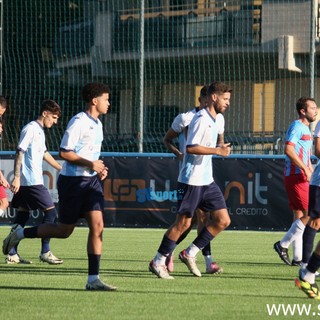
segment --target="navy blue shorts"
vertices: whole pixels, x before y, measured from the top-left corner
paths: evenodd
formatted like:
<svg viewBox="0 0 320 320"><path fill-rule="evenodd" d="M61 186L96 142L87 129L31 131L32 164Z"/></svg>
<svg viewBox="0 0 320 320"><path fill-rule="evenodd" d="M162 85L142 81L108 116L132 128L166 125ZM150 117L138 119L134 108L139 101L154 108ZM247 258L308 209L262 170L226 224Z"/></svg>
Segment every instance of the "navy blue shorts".
<svg viewBox="0 0 320 320"><path fill-rule="evenodd" d="M312 185L310 185L309 188L309 204L308 215L313 218L320 218L320 187Z"/></svg>
<svg viewBox="0 0 320 320"><path fill-rule="evenodd" d="M104 196L101 182L97 176L90 177L76 176L65 176L60 174L58 178L57 185L59 197L59 221L65 224L75 224L79 219L84 217L84 214L90 211L99 211L103 212L104 204Z"/></svg>
<svg viewBox="0 0 320 320"><path fill-rule="evenodd" d="M189 217L193 216L196 209L200 209L206 212L210 212L222 209L227 209L224 197L220 189L217 184L214 182L209 185L205 186L195 186L179 183L178 184L178 191L179 195L178 204L178 209L177 213L185 215ZM182 199L180 199L180 195L182 195Z"/></svg>
<svg viewBox="0 0 320 320"><path fill-rule="evenodd" d="M21 208L29 210L35 210L39 209L44 210L55 206L49 192L44 185L35 185L33 186L20 186L19 190L13 197L10 205L14 208Z"/></svg>

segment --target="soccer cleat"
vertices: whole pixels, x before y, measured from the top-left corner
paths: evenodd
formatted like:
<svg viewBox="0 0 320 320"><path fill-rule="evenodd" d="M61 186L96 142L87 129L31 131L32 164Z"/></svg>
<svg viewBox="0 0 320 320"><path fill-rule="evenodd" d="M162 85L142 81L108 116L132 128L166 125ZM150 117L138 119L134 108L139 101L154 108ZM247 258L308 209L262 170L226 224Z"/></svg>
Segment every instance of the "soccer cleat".
<svg viewBox="0 0 320 320"><path fill-rule="evenodd" d="M194 275L198 277L201 277L201 273L196 264L196 257L192 257L188 256L187 257L186 250L184 250L179 253L179 258L188 268L190 272Z"/></svg>
<svg viewBox="0 0 320 320"><path fill-rule="evenodd" d="M4 255L7 255L11 249L12 248L18 245L20 241L17 237L17 231L23 228L19 225L18 225L14 228L12 228L9 234L3 241L2 251Z"/></svg>
<svg viewBox="0 0 320 320"><path fill-rule="evenodd" d="M173 262L174 258L173 254L170 254L166 259L165 264L169 273L172 273L174 270L174 264Z"/></svg>
<svg viewBox="0 0 320 320"><path fill-rule="evenodd" d="M213 262L210 265L210 267L206 268L206 273L209 274L220 274L224 271L223 270L217 263Z"/></svg>
<svg viewBox="0 0 320 320"><path fill-rule="evenodd" d="M5 259L5 262L8 264L32 264L32 261L24 259L18 254L10 255L8 254Z"/></svg>
<svg viewBox="0 0 320 320"><path fill-rule="evenodd" d="M151 260L149 264L149 271L153 273L159 278L163 279L170 280L174 279L174 277L170 276L168 272L167 267L164 265L157 265L153 263L153 260Z"/></svg>
<svg viewBox="0 0 320 320"><path fill-rule="evenodd" d="M54 256L54 255L51 251L47 251L49 252L44 253L39 256L40 262L45 262L49 264L55 265L59 264L63 264L63 260Z"/></svg>
<svg viewBox="0 0 320 320"><path fill-rule="evenodd" d="M317 300L320 300L320 295L318 287L316 283L312 284L309 283L309 282L302 280L300 276L297 278L295 280L295 285L306 294L309 298Z"/></svg>
<svg viewBox="0 0 320 320"><path fill-rule="evenodd" d="M87 282L85 289L87 290L104 291L116 291L117 289L117 287L107 284L105 284L102 280L98 278L92 282Z"/></svg>
<svg viewBox="0 0 320 320"><path fill-rule="evenodd" d="M280 245L280 241L279 241L274 244L274 249L278 254L281 260L286 264L291 266L291 262L288 253L288 249L284 248Z"/></svg>
<svg viewBox="0 0 320 320"><path fill-rule="evenodd" d="M299 261L297 261L293 259L291 263L292 266L301 266L302 262L301 260Z"/></svg>

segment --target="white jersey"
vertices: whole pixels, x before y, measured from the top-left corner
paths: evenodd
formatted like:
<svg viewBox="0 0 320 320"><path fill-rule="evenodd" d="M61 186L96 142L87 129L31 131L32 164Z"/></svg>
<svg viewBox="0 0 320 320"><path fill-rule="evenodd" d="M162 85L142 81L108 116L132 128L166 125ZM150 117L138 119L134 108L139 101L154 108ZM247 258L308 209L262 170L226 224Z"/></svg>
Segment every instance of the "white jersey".
<svg viewBox="0 0 320 320"><path fill-rule="evenodd" d="M179 141L179 148L180 152L184 154L185 152L186 132L183 130L187 127L188 127L192 120L198 109L194 107L194 109L185 113L182 113L177 116L176 117L173 122L171 126L172 130L178 134L180 135L178 137ZM220 112L216 117L216 123L218 127L218 134L223 134L224 132L225 125L225 121L224 117Z"/></svg>
<svg viewBox="0 0 320 320"><path fill-rule="evenodd" d="M69 122L60 145L60 149L66 151L72 151L83 158L92 161L98 160L100 156L101 146L103 139L103 133L102 124L99 119L95 120L87 112L80 112L72 118ZM61 174L68 176L92 176L96 175L96 172L85 167L75 165L65 161L62 167Z"/></svg>
<svg viewBox="0 0 320 320"><path fill-rule="evenodd" d="M185 153L181 170L179 174L178 181L189 185L200 186L208 185L213 182L212 167L212 155L198 155ZM215 148L219 129L216 121L206 109L201 109L194 117L189 125L186 146L199 145L207 147Z"/></svg>
<svg viewBox="0 0 320 320"><path fill-rule="evenodd" d="M38 185L43 184L43 158L46 151L45 138L43 127L36 121L32 121L23 127L21 132L19 141L17 149L24 152L23 154L21 170L21 175L20 182L21 186L27 186Z"/></svg>
<svg viewBox="0 0 320 320"><path fill-rule="evenodd" d="M312 185L320 187L320 161L318 158L317 164L315 168L310 181L310 185ZM319 138L320 138L320 121L319 121L316 126L315 130L314 131L314 137Z"/></svg>
<svg viewBox="0 0 320 320"><path fill-rule="evenodd" d="M196 113L197 108L194 108L194 109L185 113L182 113L176 116L171 126L172 130L178 134L180 135L178 137L179 141L179 149L181 153L185 153L185 148L186 134L184 130L190 123L192 119Z"/></svg>

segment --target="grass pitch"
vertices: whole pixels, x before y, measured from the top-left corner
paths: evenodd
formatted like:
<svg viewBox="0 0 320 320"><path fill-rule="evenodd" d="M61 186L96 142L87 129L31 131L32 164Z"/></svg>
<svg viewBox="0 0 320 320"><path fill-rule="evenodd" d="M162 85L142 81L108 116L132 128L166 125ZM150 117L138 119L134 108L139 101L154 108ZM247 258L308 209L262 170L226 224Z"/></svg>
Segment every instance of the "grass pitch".
<svg viewBox="0 0 320 320"><path fill-rule="evenodd" d="M271 319L306 319L313 316L320 316L320 302L309 299L293 285L299 268L287 266L279 259L273 248L273 244L283 236L282 232L225 231L212 241L212 251L217 261L224 269L223 275L214 276L205 274L205 262L200 252L198 256L198 265L203 274L201 278L194 277L180 261L177 257L178 252L189 245L196 235L195 230L176 248L174 281L159 279L148 271L148 263L155 255L165 230L155 229L104 229L104 251L101 263L101 279L118 287L118 292L89 292L84 290L87 277L87 263L86 248L87 228L76 228L71 237L63 240L53 239L51 243L52 252L66 261L62 265L56 266L40 263L38 259L40 244L40 239L23 240L19 247L19 252L23 257L33 261L32 265L8 265L4 263L4 256L0 265L0 319L92 319L160 319ZM7 235L10 229L6 226L0 228L1 240Z"/></svg>

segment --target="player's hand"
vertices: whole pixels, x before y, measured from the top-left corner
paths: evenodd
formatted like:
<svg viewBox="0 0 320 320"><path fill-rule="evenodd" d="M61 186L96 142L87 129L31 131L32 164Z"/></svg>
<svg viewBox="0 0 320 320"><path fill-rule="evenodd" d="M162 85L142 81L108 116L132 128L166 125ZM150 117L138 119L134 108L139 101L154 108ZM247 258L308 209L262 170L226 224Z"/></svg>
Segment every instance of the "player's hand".
<svg viewBox="0 0 320 320"><path fill-rule="evenodd" d="M19 191L20 187L20 179L18 178L14 178L11 184L10 190L14 193L17 193Z"/></svg>
<svg viewBox="0 0 320 320"><path fill-rule="evenodd" d="M5 188L10 188L10 185L3 175L1 171L0 172L0 185L1 185Z"/></svg>
<svg viewBox="0 0 320 320"><path fill-rule="evenodd" d="M312 174L312 170L311 170L308 168L306 168L304 172L305 172L306 178L307 181L310 182Z"/></svg>
<svg viewBox="0 0 320 320"><path fill-rule="evenodd" d="M228 157L230 155L231 151L231 144L229 143L225 144L222 144L220 147L220 155L224 157Z"/></svg>
<svg viewBox="0 0 320 320"><path fill-rule="evenodd" d="M105 169L100 173L98 173L98 176L101 181L103 181L108 175L108 169L106 166Z"/></svg>
<svg viewBox="0 0 320 320"><path fill-rule="evenodd" d="M92 165L92 170L93 170L99 174L103 172L103 169L104 171L106 167L105 166L103 161L101 160L96 160L92 162L93 166Z"/></svg>

